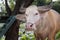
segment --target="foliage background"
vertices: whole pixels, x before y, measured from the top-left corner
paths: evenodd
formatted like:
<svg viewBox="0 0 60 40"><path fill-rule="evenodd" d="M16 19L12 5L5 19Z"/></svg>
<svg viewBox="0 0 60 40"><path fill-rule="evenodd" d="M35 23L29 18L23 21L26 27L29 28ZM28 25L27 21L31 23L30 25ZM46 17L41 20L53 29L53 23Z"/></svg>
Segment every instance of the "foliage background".
<svg viewBox="0 0 60 40"><path fill-rule="evenodd" d="M19 32L18 36L19 34L19 38L17 39L22 40L35 40L35 37L32 31L32 34L31 32L25 33L27 32L23 32L25 31L24 26L26 24L23 23L19 25L20 27ZM43 5L50 4L52 0L33 0L35 1L31 4L34 5L32 4L40 6ZM53 2L53 9L59 12L60 14L60 0ZM13 11L15 4L15 0L8 0L9 7L10 7L12 11ZM0 3L1 9L1 11L3 14L6 13L5 3L2 1L2 3ZM60 33L59 31L56 35L56 39L60 39ZM1 39L0 37L0 40L4 40L5 38L5 37L4 35ZM2 17L1 13L0 14ZM0 22L0 24L1 24L1 23ZM3 23L2 22L2 24L3 24ZM0 27L1 27L1 26L0 25Z"/></svg>

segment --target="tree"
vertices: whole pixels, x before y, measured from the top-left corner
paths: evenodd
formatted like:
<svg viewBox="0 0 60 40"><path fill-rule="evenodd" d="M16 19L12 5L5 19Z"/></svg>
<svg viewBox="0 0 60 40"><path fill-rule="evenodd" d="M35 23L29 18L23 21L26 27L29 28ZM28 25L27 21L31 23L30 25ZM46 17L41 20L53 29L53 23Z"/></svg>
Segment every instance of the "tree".
<svg viewBox="0 0 60 40"><path fill-rule="evenodd" d="M54 1L53 8L53 9L59 12L60 14L60 1L56 1L55 3Z"/></svg>
<svg viewBox="0 0 60 40"><path fill-rule="evenodd" d="M38 6L46 5L51 3L53 1L51 0L38 0L37 3Z"/></svg>
<svg viewBox="0 0 60 40"><path fill-rule="evenodd" d="M19 10L21 7L23 5L23 7L28 7L29 5L31 5L32 2L33 2L34 0L17 0L15 1L16 4L15 4L15 7L14 7L13 11L11 11L10 7L8 6L7 0L5 0L5 4L6 4L6 11L7 11L7 13L9 13L9 16L18 14L18 13L21 14L21 12L19 12ZM18 40L19 21L17 19L6 33L6 39L5 40ZM24 4L24 5L23 4Z"/></svg>
<svg viewBox="0 0 60 40"><path fill-rule="evenodd" d="M8 5L7 0L5 0L5 4L6 10L9 15L9 17L12 13L12 12Z"/></svg>

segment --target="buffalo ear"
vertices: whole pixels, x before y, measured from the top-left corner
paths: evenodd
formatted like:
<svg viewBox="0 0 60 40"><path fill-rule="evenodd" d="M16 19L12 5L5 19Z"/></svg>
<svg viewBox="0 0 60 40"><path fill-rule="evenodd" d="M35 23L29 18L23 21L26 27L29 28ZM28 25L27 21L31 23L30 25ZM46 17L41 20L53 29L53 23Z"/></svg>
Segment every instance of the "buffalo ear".
<svg viewBox="0 0 60 40"><path fill-rule="evenodd" d="M53 3L50 3L50 5L40 6L38 6L38 11L43 12L49 11L52 7L53 5Z"/></svg>
<svg viewBox="0 0 60 40"><path fill-rule="evenodd" d="M24 22L26 21L25 14L17 14L16 17L17 20Z"/></svg>

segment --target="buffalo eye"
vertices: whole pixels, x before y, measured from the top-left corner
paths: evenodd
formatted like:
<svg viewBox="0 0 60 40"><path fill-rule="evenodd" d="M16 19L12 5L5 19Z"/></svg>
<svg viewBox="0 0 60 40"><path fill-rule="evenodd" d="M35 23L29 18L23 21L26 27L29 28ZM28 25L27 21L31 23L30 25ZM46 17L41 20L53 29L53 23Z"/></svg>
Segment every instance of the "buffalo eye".
<svg viewBox="0 0 60 40"><path fill-rule="evenodd" d="M37 15L38 15L38 13L34 14Z"/></svg>

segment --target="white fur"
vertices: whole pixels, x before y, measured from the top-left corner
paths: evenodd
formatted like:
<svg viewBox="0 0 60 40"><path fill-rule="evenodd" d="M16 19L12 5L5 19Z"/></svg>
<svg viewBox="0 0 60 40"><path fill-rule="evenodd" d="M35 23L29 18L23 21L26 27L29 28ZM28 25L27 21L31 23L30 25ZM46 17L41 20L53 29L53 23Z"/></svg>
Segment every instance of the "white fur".
<svg viewBox="0 0 60 40"><path fill-rule="evenodd" d="M27 8L25 14L27 15L26 18L26 22L28 23L29 22L33 24L34 24L32 28L36 30L36 29L35 25L36 27L35 23L40 19L40 15L37 9L38 9L37 6L31 6ZM34 15L37 13L38 13L38 15Z"/></svg>
<svg viewBox="0 0 60 40"><path fill-rule="evenodd" d="M24 13L28 15L27 17L26 15L27 22L29 22L34 23L40 19L40 15L38 11L36 6L31 6L33 7L30 7L26 9L26 13ZM37 13L38 13L38 15L34 15Z"/></svg>
<svg viewBox="0 0 60 40"><path fill-rule="evenodd" d="M28 7L26 10L25 14L27 15L26 18L26 23L32 23L33 25L32 29L33 28L35 31L36 29L36 23L37 25L39 21L42 17L46 18L47 14L47 12L43 14L45 14L46 15L41 15L38 10L37 6L33 5L33 6ZM37 13L38 13L38 15L34 15Z"/></svg>

